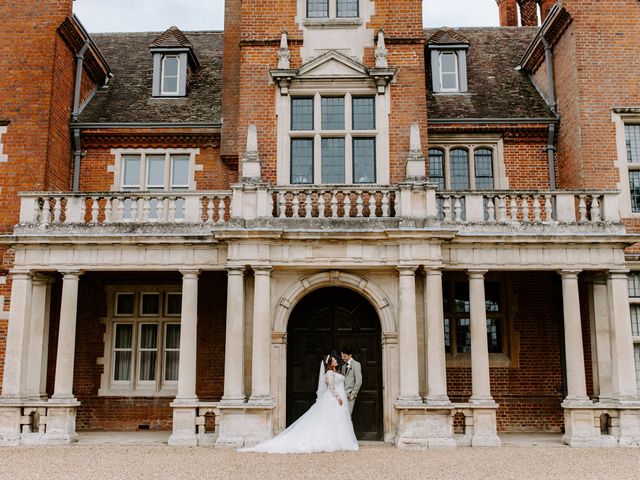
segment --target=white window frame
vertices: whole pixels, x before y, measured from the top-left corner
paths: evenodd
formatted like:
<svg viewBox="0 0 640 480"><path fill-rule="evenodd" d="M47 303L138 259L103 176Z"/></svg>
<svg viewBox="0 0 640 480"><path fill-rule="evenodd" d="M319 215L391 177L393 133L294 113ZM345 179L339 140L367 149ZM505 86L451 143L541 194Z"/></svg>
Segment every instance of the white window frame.
<svg viewBox="0 0 640 480"><path fill-rule="evenodd" d="M0 125L0 162L6 162L8 161L8 157L7 155L3 153L3 143L2 139L3 135L7 133L7 126Z"/></svg>
<svg viewBox="0 0 640 480"><path fill-rule="evenodd" d="M429 146L425 153L427 162L429 162L429 157L428 152L432 149L438 149L444 152L444 167L445 191L451 191L451 183L450 154L453 149L462 149L467 150L469 157L469 190L472 191L476 190L475 166L475 151L479 149L487 149L492 151L493 172L494 186L493 190L505 190L509 189L509 184L504 163L503 142L501 138L495 137L459 137L455 138L449 137L439 137L434 135L429 138Z"/></svg>
<svg viewBox="0 0 640 480"><path fill-rule="evenodd" d="M104 338L104 356L98 359L98 364L104 365L98 396L157 397L174 397L177 393L177 381L166 381L166 353L165 349L167 325L174 324L180 325L180 315L167 315L165 302L169 294L181 294L181 285L154 285L120 286L112 285L107 287L107 316L101 320L106 326ZM141 351L140 344L142 324L156 324L158 329L155 381L140 381L140 371ZM121 324L132 325L131 369L129 381L115 380L115 340L116 326ZM161 301L159 315L155 316L141 315L142 294L159 293ZM135 293L133 315L116 315L116 296L122 293Z"/></svg>
<svg viewBox="0 0 640 480"><path fill-rule="evenodd" d="M634 361L634 367L635 365L635 352L636 348L640 348L640 336L632 336L633 347ZM640 305L640 297L633 297L629 296L630 308L634 305ZM640 395L640 370L636 369L636 379L638 387L638 395ZM631 270L630 274L640 273L640 270Z"/></svg>
<svg viewBox="0 0 640 480"><path fill-rule="evenodd" d="M440 92L460 92L460 75L458 63L459 61L458 52L451 50L443 50L439 52L438 58L439 66L439 70ZM442 59L443 55L453 55L454 57L455 72L456 84L455 88L445 88L443 78L443 70ZM451 72L447 72L448 74L453 73Z"/></svg>
<svg viewBox="0 0 640 480"><path fill-rule="evenodd" d="M377 94L375 87L365 87L347 84L343 85L336 83L332 87L311 85L290 89L290 95L279 97L278 113L279 137L278 185L291 185L291 140L298 138L314 138L313 184L297 184L302 188L322 185L321 154L322 138L345 138L345 181L342 185L352 185L356 187L365 187L369 185L385 185L389 183L390 169L388 160L389 142L389 128L388 124L389 98L387 94L383 95ZM375 138L375 157L374 162L376 179L375 183L353 183L353 138ZM340 97L345 98L345 130L322 130L322 116L321 107L322 97ZM353 130L352 101L353 97L369 97L374 98L375 130ZM314 98L314 123L313 130L292 130L291 117L292 99L301 97Z"/></svg>
<svg viewBox="0 0 640 480"><path fill-rule="evenodd" d="M160 92L161 96L178 96L180 91L181 73L181 60L180 55L176 54L163 54L161 61L160 84ZM169 58L175 58L177 62L177 72L175 76L169 75L165 75L165 61ZM176 91L169 91L165 90L165 78L176 78Z"/></svg>
<svg viewBox="0 0 640 480"><path fill-rule="evenodd" d="M631 124L640 124L640 106L635 113L625 114L612 113L612 120L615 125L616 133L617 160L616 165L618 168L620 181L617 187L620 192L621 201L620 202L620 213L622 218L640 218L640 212L634 212L632 208L630 186L630 180L629 171L633 170L637 171L640 170L640 164L629 164L627 156L625 126Z"/></svg>
<svg viewBox="0 0 640 480"><path fill-rule="evenodd" d="M169 325L180 325L180 323L175 321L168 321L163 323L163 333L162 337L163 341L162 350L162 368L161 372L162 378L161 380L163 384L171 387L177 389L178 380L166 380L166 375L167 371L166 366L166 358L168 352L178 352L180 358L180 348L169 348L166 346L167 332Z"/></svg>
<svg viewBox="0 0 640 480"><path fill-rule="evenodd" d="M139 155L141 159L139 175L140 183L138 186L126 186L127 191L147 191L147 156L165 155L165 161L164 186L162 191L192 191L197 188L197 184L195 180L195 172L203 170L203 164L196 164L196 158L200 153L200 149L187 149L171 148L169 149L112 149L111 152L115 157L114 165L109 170L113 172L114 176L114 183L111 187L111 191L124 191L125 187L122 183L124 176L124 157L131 155ZM188 178L188 185L179 185L173 184L173 162L170 158L175 155L184 155L189 157ZM153 191L160 191L158 188Z"/></svg>
<svg viewBox="0 0 640 480"><path fill-rule="evenodd" d="M328 17L308 17L308 0L304 0L304 17L306 21L325 21L330 20L347 21L352 21L359 20L362 16L362 4L364 0L358 0L358 15L354 17L338 17L337 12L337 4L338 0L327 0L328 6Z"/></svg>

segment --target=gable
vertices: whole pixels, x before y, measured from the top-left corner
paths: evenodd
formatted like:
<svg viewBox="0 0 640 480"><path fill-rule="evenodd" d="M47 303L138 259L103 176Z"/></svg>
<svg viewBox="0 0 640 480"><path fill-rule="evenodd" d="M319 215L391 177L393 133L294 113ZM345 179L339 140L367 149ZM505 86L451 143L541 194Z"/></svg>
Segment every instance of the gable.
<svg viewBox="0 0 640 480"><path fill-rule="evenodd" d="M337 51L331 50L301 66L299 70L298 78L318 78L322 77L345 78L367 78L369 75L367 67Z"/></svg>

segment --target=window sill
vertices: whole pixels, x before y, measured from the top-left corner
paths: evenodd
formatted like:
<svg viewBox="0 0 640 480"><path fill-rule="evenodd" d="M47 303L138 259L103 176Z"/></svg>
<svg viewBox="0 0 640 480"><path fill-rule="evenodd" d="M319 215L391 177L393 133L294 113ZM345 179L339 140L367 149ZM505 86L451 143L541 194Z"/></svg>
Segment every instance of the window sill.
<svg viewBox="0 0 640 480"><path fill-rule="evenodd" d="M358 18L330 18L310 19L308 18L304 20L303 25L308 28L326 29L339 28L347 28L351 27L353 28L361 26L363 23L362 19Z"/></svg>
<svg viewBox="0 0 640 480"><path fill-rule="evenodd" d="M471 368L472 364L471 359L471 354L458 354L454 356L450 354L446 354L446 366L449 368ZM489 364L490 368L509 368L513 367L512 359L506 354L502 353L489 353Z"/></svg>
<svg viewBox="0 0 640 480"><path fill-rule="evenodd" d="M173 389L165 389L158 391L154 389L145 390L141 389L134 390L126 389L110 388L112 389L100 389L98 392L98 397L133 397L140 398L144 397L149 398L162 398L160 397L174 398L177 394L177 388Z"/></svg>

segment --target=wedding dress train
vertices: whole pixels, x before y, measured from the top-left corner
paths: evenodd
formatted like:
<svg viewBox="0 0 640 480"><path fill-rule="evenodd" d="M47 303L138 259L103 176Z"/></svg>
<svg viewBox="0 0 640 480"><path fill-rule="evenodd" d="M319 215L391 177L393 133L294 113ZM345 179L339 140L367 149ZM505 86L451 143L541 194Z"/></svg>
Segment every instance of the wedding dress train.
<svg viewBox="0 0 640 480"><path fill-rule="evenodd" d="M317 399L313 406L299 419L277 436L250 448L241 449L240 451L274 453L309 453L320 452L353 451L358 450L358 444L354 431L349 410L349 406L344 387L344 376L331 370L322 375L320 380ZM338 398L342 399L342 406L338 402Z"/></svg>

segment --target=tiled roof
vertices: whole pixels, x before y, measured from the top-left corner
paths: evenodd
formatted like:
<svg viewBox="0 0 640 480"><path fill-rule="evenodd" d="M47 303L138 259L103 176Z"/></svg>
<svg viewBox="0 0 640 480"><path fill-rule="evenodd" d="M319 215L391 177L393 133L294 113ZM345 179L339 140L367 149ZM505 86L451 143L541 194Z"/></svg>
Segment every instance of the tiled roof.
<svg viewBox="0 0 640 480"><path fill-rule="evenodd" d="M152 47L192 47L192 45L183 32L175 26L172 26L152 41L150 45Z"/></svg>
<svg viewBox="0 0 640 480"><path fill-rule="evenodd" d="M427 90L428 114L430 119L502 119L555 118L544 100L534 86L527 74L517 70L520 59L537 32L537 27L486 27L484 28L460 28L452 31L468 39L469 44L467 52L468 92L461 94L434 94L432 89L430 61L427 62ZM437 33L439 29L426 29L425 34L428 39Z"/></svg>
<svg viewBox="0 0 640 480"><path fill-rule="evenodd" d="M437 31L427 38L427 43L430 44L446 45L455 44L469 44L469 41L467 37L463 35L458 31L446 27Z"/></svg>
<svg viewBox="0 0 640 480"><path fill-rule="evenodd" d="M187 88L187 96L182 98L160 98L152 96L153 58L149 46L172 29L163 34L156 32L134 33L108 33L92 34L93 39L110 64L114 76L109 83L108 88L98 91L80 115L79 122L84 123L220 123L222 70L223 32L187 32L182 35L191 46L201 65L190 77ZM175 39L180 38L174 31L171 35Z"/></svg>

